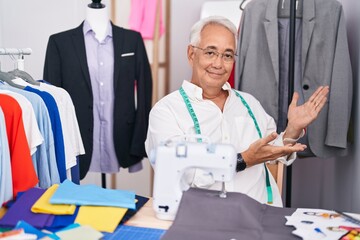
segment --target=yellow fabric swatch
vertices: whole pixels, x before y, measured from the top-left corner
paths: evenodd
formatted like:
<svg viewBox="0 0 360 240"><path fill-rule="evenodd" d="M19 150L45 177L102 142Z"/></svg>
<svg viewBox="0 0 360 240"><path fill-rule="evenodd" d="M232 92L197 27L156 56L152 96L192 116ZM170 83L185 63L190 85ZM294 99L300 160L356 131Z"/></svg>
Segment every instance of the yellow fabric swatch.
<svg viewBox="0 0 360 240"><path fill-rule="evenodd" d="M81 206L74 223L78 223L81 225L88 225L99 231L104 232L108 232L110 233L114 232L119 223L124 216L127 210L126 208L113 207L101 206Z"/></svg>
<svg viewBox="0 0 360 240"><path fill-rule="evenodd" d="M37 200L33 206L32 205L31 211L35 213L42 213L58 215L73 215L75 211L76 207L75 205L63 204L52 204L50 203L50 199L52 196L56 191L59 186L58 184L54 184L44 192L42 196Z"/></svg>

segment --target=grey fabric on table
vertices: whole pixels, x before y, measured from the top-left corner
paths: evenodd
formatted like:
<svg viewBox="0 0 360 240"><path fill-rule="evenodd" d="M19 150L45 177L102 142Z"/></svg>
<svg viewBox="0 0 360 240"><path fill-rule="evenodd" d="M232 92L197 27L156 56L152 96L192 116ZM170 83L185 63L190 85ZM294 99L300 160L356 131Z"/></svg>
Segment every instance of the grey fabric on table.
<svg viewBox="0 0 360 240"><path fill-rule="evenodd" d="M169 239L174 240L180 239L193 240L205 239L210 240L228 239L226 240L270 239L283 240L300 239L292 234L293 228L285 225L286 220L284 216L289 216L296 210L291 208L282 208L274 207L262 204L244 194L228 192L225 199L220 198L217 191L191 188L184 193L179 207L177 215L172 225L161 240Z"/></svg>

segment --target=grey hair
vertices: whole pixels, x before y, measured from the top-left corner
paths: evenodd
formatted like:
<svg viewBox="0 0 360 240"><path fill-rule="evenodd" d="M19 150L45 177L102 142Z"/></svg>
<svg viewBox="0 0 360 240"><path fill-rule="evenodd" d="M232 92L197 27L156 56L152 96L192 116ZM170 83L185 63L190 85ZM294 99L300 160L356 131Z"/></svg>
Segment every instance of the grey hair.
<svg viewBox="0 0 360 240"><path fill-rule="evenodd" d="M191 29L190 34L190 44L194 46L196 46L200 43L201 39L201 33L202 31L205 27L206 26L210 24L215 24L223 26L226 28L233 34L235 42L235 50L237 47L237 29L236 27L231 21L224 17L220 16L209 16L211 17L204 18L195 23Z"/></svg>

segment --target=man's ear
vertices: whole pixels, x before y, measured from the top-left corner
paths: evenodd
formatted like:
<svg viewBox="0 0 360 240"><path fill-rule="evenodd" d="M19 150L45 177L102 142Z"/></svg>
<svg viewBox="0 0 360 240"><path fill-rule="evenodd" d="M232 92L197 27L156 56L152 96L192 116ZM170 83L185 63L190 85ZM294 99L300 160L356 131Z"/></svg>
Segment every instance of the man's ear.
<svg viewBox="0 0 360 240"><path fill-rule="evenodd" d="M193 65L194 57L195 54L194 49L192 46L193 45L188 45L187 52L188 61L191 66Z"/></svg>

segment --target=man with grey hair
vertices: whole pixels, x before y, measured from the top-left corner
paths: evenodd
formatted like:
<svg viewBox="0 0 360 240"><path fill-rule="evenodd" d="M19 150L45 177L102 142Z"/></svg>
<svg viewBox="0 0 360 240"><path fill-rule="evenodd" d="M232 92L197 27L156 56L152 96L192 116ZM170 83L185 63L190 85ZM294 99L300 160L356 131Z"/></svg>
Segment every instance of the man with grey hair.
<svg viewBox="0 0 360 240"><path fill-rule="evenodd" d="M237 173L233 181L226 183L226 191L244 193L262 203L272 204L276 206L282 206L281 196L274 180L266 167L265 162L277 160L289 165L296 159L296 152L305 150L306 146L296 142L304 133L307 126L315 120L326 102L329 90L327 86L320 87L303 105L297 106L298 94L294 93L288 112L288 124L286 130L280 134L276 133L276 125L274 121L265 111L257 100L250 94L232 89L227 81L233 68L233 64L236 59L237 33L236 27L226 18L213 16L201 20L192 27L190 37L190 44L187 49L188 62L192 68L192 76L190 81L184 80L180 89L166 96L156 103L150 112L149 125L146 143L147 154L161 142L176 136L200 134L209 138L212 143L221 143L232 144L238 153ZM195 169L186 173L184 177L192 187L198 187L221 190L221 183L213 181L212 177L204 171L199 169Z"/></svg>

